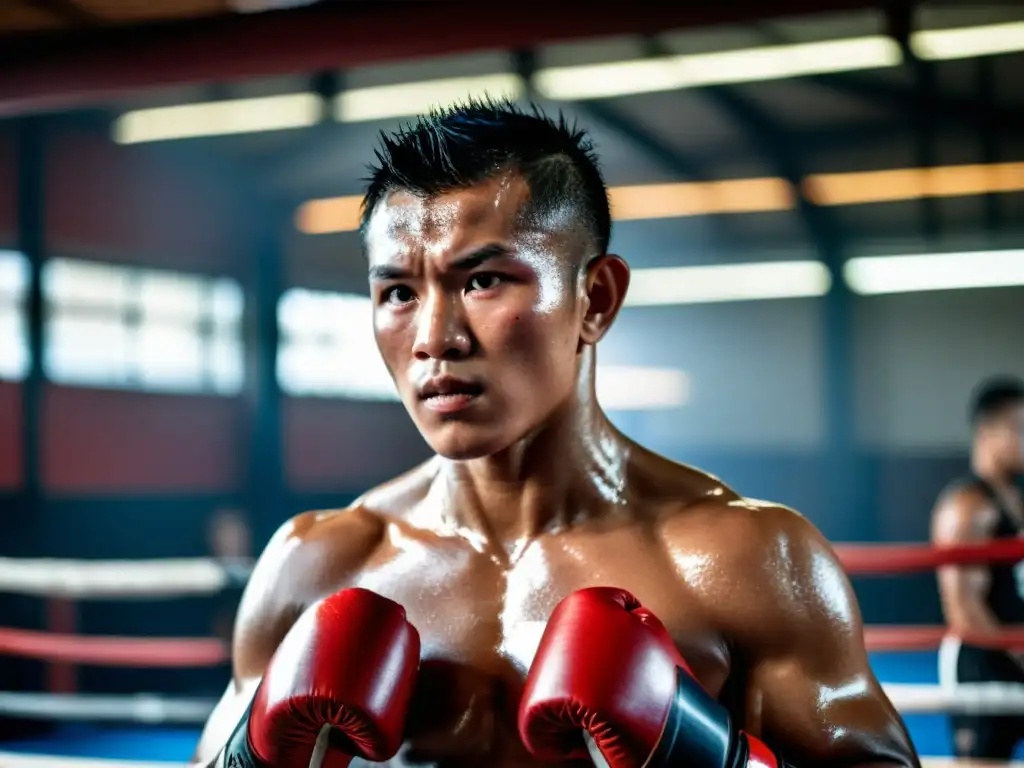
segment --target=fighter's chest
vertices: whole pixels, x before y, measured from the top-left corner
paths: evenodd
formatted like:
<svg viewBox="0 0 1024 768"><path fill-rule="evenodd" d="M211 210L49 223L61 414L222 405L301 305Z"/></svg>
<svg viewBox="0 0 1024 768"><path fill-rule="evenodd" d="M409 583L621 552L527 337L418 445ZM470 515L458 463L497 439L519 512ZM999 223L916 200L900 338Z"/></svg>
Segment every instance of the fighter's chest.
<svg viewBox="0 0 1024 768"><path fill-rule="evenodd" d="M420 633L424 667L449 668L462 679L483 676L502 686L516 686L525 677L540 641L546 622L559 602L574 591L592 586L615 586L631 592L663 621L682 653L708 688L716 693L727 677L729 664L723 640L693 590L687 589L670 563L657 553L644 551L642 542L619 542L606 552L600 547L573 548L562 541L538 542L528 547L511 563L464 546L396 549L362 572L356 584L388 596L405 606L409 619Z"/></svg>
<svg viewBox="0 0 1024 768"><path fill-rule="evenodd" d="M520 768L534 765L519 741L515 719L524 682L550 614L562 599L578 589L600 585L626 588L661 618L698 677L716 695L728 677L729 661L718 634L665 560L643 550L641 542L620 541L611 546L567 546L565 541L535 543L509 563L457 543L397 547L370 562L355 583L401 602L421 638L421 667L406 730L406 745L394 765L486 763L494 768Z"/></svg>

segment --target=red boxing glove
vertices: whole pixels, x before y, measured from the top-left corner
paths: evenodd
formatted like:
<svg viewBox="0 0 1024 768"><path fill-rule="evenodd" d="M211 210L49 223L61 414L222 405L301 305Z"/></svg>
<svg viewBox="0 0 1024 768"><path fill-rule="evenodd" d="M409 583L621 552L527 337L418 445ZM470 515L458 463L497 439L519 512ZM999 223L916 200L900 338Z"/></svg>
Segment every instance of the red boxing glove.
<svg viewBox="0 0 1024 768"><path fill-rule="evenodd" d="M355 755L377 763L391 758L400 747L419 662L420 638L399 604L365 589L345 589L311 606L296 622L274 655L248 710L225 749L224 766L233 767L321 766L325 768L346 768Z"/></svg>
<svg viewBox="0 0 1024 768"><path fill-rule="evenodd" d="M616 768L780 768L784 766L761 741L733 728L728 711L698 684L661 622L629 593L617 588L598 587L576 591L560 603L550 618L527 678L519 713L519 731L524 744L533 756L545 762L588 758L587 733L594 762Z"/></svg>

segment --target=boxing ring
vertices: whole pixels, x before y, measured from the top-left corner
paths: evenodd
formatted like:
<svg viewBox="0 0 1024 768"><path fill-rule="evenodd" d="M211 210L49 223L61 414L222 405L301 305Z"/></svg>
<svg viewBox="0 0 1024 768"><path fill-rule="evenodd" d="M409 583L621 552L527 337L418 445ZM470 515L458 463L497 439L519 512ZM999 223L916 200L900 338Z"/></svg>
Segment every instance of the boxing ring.
<svg viewBox="0 0 1024 768"><path fill-rule="evenodd" d="M10 741L0 746L0 768L162 768L187 762L216 699L143 693L128 695L76 693L0 691L0 717L50 722L52 731L38 737ZM868 625L864 638L877 676L901 713L922 756L926 767L994 765L946 758L949 752L948 716L955 713L1000 715L1024 713L1024 686L994 683L953 685L938 682L938 648L952 634L943 626ZM117 600L129 603L194 596L216 596L243 585L248 571L206 559L138 561L79 561L0 558L0 592L45 601ZM224 669L230 658L227 643L211 637L176 638L89 636L73 633L0 627L0 655L75 666L128 669ZM944 565L989 564L1024 560L1024 540L938 548L922 545L836 545L836 552L851 577L894 577L931 572ZM1011 627L997 634L957 636L959 640L997 648L1024 650L1024 627Z"/></svg>

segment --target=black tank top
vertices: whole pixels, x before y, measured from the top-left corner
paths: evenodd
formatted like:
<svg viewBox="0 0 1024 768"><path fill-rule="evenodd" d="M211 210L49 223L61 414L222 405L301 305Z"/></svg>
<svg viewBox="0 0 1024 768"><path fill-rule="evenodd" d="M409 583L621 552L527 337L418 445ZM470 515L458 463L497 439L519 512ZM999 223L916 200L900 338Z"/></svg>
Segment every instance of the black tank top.
<svg viewBox="0 0 1024 768"><path fill-rule="evenodd" d="M1024 560L1016 562L994 564L991 568L991 578L987 601L988 605L998 621L1002 624L1024 624ZM1010 539L1024 536L1024 530L1005 506L993 488L983 479L972 475L963 481L963 485L976 487L990 499L998 511L998 522L991 536L995 539Z"/></svg>

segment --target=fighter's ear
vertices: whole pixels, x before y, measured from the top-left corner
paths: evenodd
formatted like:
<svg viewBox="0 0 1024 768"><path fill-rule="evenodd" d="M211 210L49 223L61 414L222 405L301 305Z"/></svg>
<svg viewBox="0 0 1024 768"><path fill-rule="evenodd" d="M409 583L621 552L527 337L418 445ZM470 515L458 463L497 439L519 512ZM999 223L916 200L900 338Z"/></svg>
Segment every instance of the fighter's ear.
<svg viewBox="0 0 1024 768"><path fill-rule="evenodd" d="M615 319L624 301L630 280L630 270L625 261L617 255L608 254L592 259L587 266L585 278L585 292L588 299L588 303L581 331L581 342L585 344L595 344L605 335Z"/></svg>

